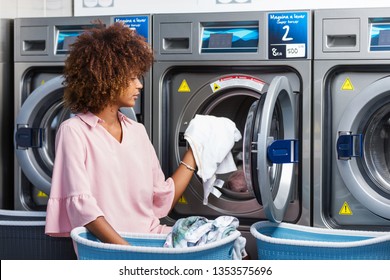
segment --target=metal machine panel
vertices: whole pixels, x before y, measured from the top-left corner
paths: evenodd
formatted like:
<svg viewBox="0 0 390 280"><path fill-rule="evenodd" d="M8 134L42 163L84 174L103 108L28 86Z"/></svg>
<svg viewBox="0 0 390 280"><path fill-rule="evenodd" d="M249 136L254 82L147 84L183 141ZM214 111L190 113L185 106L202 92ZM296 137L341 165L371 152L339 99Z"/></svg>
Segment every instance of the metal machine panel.
<svg viewBox="0 0 390 280"><path fill-rule="evenodd" d="M297 55L290 58L303 59L311 59L311 50L310 46L311 38L311 32L307 29L311 24L311 17L305 15L306 11L291 11L287 12L272 12L274 13L260 12L230 13L212 13L196 14L196 19L190 14L174 14L175 21L171 20L172 14L161 14L154 17L153 31L154 37L154 48L156 51L156 60L160 61L173 60L189 60L194 61L198 60L202 61L213 60L231 61L244 60L267 60L271 58L268 53L272 51L272 44L275 39L272 35L278 31L282 45L288 46L291 43L295 43L294 47L299 44L305 45L304 56ZM229 48L225 47L225 51L215 51L210 55L205 54L202 47L203 40L205 36L211 36L207 33L214 29L229 29L229 33L233 34L233 39L238 35L240 31L247 32L251 30L257 30L258 41L251 51L240 51L231 47L231 41L227 42ZM222 39L227 37L221 36L221 32L214 32L214 42L216 42L215 49L220 44ZM175 54L168 57L167 53ZM291 27L287 30L286 25ZM245 13L245 17L241 16ZM272 34L269 30L273 30Z"/></svg>
<svg viewBox="0 0 390 280"><path fill-rule="evenodd" d="M344 60L349 59L353 60L358 59L382 59L387 56L386 51L382 52L374 51L371 47L373 43L372 39L375 39L375 31L379 33L378 29L387 29L390 18L388 13L387 8L370 8L366 9L332 9L316 10L314 16L314 56L315 60L326 59ZM382 39L381 44L384 44L386 37L386 31L382 33Z"/></svg>
<svg viewBox="0 0 390 280"><path fill-rule="evenodd" d="M314 226L368 230L388 230L390 226L390 207L389 168L387 164L387 138L388 130L386 124L390 110L390 94L389 90L390 60L388 33L390 20L388 8L373 9L361 9L319 10L314 13L315 47L313 69L314 80L313 135L313 217ZM340 36L334 40L341 40L335 48L328 45L330 34ZM356 47L352 43L356 38ZM342 25L350 23L348 27Z"/></svg>
<svg viewBox="0 0 390 280"><path fill-rule="evenodd" d="M153 142L165 173L168 177L176 169L186 149L186 143L183 136L188 124L196 114L206 114L227 117L234 121L238 129L243 133L251 105L270 91L273 79L278 76L283 76L291 86L293 95L297 100L292 111L296 111L297 117L292 117L299 139L299 163L294 164L290 186L292 190L283 220L295 223L310 225L310 176L311 52L311 11L282 11L280 12L256 12L193 14L162 14L153 16L153 46L156 52L156 61L153 67L153 82L155 86L153 90ZM249 244L253 243L248 230L252 223L266 217L263 207L251 192L236 192L228 188L227 183L231 174L225 174L220 177L225 183L220 190L222 196L209 195L208 205L203 205L202 179L195 175L185 193L166 220L171 224L176 219L190 215L201 215L211 218L222 215L232 215L239 218L242 232L248 237ZM280 127L280 132L288 122L280 121L282 100L278 96L271 120L272 127ZM270 179L275 186L271 196L277 192L281 181L288 182L288 179L280 180L281 169L268 166ZM240 171L242 163L241 157L243 146L242 140L233 147L232 154ZM274 134L281 138L283 132ZM257 179L251 183L258 185ZM251 166L256 169L256 164Z"/></svg>
<svg viewBox="0 0 390 280"><path fill-rule="evenodd" d="M323 52L343 52L360 51L360 20L357 18L351 18L347 19L323 19Z"/></svg>

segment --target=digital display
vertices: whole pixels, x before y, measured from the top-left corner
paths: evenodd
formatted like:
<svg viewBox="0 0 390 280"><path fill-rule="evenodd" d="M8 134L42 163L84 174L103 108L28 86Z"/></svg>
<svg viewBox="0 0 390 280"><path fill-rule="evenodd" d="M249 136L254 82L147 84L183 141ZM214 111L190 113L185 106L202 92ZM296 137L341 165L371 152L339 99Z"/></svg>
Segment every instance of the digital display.
<svg viewBox="0 0 390 280"><path fill-rule="evenodd" d="M223 34L212 34L210 35L209 44L209 48L231 48L232 46L232 42L233 34L231 33L227 33Z"/></svg>
<svg viewBox="0 0 390 280"><path fill-rule="evenodd" d="M379 34L379 38L378 43L379 46L389 46L390 44L390 30L381 30Z"/></svg>
<svg viewBox="0 0 390 280"><path fill-rule="evenodd" d="M259 32L257 27L209 27L204 29L202 35L202 44L201 53L223 53L242 52L240 53L249 52L257 52L258 48L259 36Z"/></svg>
<svg viewBox="0 0 390 280"><path fill-rule="evenodd" d="M371 25L370 46L370 51L390 51L390 24L388 23L383 23L379 24L373 24Z"/></svg>
<svg viewBox="0 0 390 280"><path fill-rule="evenodd" d="M75 42L76 38L82 33L85 31L84 30L59 30L57 38L56 50L56 54L65 54L69 53L69 48L71 44Z"/></svg>
<svg viewBox="0 0 390 280"><path fill-rule="evenodd" d="M309 25L310 14L306 11L295 11L291 12L273 12L268 14L268 47L267 45L269 59L289 59L306 58L310 44L308 36L309 32Z"/></svg>

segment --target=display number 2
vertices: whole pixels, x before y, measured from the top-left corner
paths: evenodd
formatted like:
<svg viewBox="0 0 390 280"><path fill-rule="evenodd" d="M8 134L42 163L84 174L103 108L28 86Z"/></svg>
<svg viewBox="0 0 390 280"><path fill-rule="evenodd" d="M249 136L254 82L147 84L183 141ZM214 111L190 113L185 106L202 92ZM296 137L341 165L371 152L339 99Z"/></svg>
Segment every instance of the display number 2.
<svg viewBox="0 0 390 280"><path fill-rule="evenodd" d="M282 27L284 28L282 29L285 29L285 32L282 38L282 41L290 41L294 39L290 37L288 37L288 35L290 28L288 25L286 25Z"/></svg>

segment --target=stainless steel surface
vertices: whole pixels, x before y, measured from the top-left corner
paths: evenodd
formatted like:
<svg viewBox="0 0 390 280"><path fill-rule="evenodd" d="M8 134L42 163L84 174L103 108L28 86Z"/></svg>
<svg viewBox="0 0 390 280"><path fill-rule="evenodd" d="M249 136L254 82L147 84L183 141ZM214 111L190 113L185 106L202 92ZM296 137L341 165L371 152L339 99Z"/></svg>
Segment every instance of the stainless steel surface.
<svg viewBox="0 0 390 280"><path fill-rule="evenodd" d="M390 196L388 191L389 179L389 168L387 164L387 126L390 98L389 84L390 66L390 54L384 41L387 30L390 9L386 8L371 8L367 9L343 9L319 10L314 13L314 74L313 87L314 92L313 105L313 217L314 226L325 227L370 230L390 230ZM340 144L340 136L349 135L350 144ZM342 153L347 146L347 155Z"/></svg>
<svg viewBox="0 0 390 280"><path fill-rule="evenodd" d="M288 203L287 202L291 197L292 185L294 185L294 174L297 170L293 164L282 164L280 176L279 189L275 196L271 189L275 188L274 180L270 180L269 171L269 164L267 155L269 142L272 137L271 131L273 120L273 112L277 102L282 109L282 115L279 121L283 123L283 136L287 139L297 139L297 132L298 128L296 125L295 119L300 117L296 114L297 106L296 97L293 92L287 78L283 76L276 76L272 81L268 90L266 97L270 97L265 102L262 112L261 124L257 142L258 157L257 168L262 202L263 200L263 206L266 212L265 214L268 219L275 222L281 222L285 218ZM272 186L271 188L260 186Z"/></svg>

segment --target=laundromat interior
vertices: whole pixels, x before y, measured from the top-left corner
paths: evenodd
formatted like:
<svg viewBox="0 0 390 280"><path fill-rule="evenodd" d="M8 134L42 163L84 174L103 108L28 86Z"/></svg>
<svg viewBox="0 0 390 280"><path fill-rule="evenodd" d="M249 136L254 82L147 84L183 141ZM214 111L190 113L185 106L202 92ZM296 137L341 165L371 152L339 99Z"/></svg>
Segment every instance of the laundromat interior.
<svg viewBox="0 0 390 280"><path fill-rule="evenodd" d="M62 122L75 115L62 105L65 87L62 74L69 49L80 34L93 27L97 18L107 25L122 22L144 37L153 50L154 60L150 70L140 78L143 88L135 106L121 111L128 117L144 126L164 173L167 178L177 169L189 146L184 136L191 121L197 115L213 116L232 120L241 135L229 152L236 168L234 172L216 173L215 186L205 202L204 180L195 172L185 191L168 215L160 219L162 224L174 226L178 220L198 216L212 221L224 215L238 219L237 233L245 239L244 259L390 259L390 4L384 0L361 1L215 0L24 0L12 1L0 0L0 260L75 260L82 257L82 250L77 256L74 249L78 242L72 237L52 237L45 234L46 207L49 199L55 154L55 136ZM96 253L96 259L168 259L180 255L166 254L159 247L153 256L123 254ZM203 252L179 258L218 259L218 255L210 257ZM240 186L232 187L230 183L234 175L240 176ZM231 246L227 253L230 259L233 250Z"/></svg>

